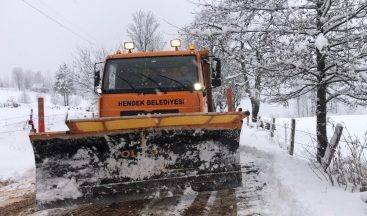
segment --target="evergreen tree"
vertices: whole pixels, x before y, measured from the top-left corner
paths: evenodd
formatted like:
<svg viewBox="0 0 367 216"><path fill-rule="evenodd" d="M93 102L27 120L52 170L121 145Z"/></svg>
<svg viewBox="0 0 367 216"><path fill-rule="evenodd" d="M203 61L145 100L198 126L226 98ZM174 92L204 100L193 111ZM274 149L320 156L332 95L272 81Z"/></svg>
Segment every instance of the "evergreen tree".
<svg viewBox="0 0 367 216"><path fill-rule="evenodd" d="M54 91L62 95L64 99L64 105L67 106L69 105L69 96L73 93L74 89L74 86L72 72L70 68L65 64L64 64L60 66L56 74L55 79L54 87Z"/></svg>

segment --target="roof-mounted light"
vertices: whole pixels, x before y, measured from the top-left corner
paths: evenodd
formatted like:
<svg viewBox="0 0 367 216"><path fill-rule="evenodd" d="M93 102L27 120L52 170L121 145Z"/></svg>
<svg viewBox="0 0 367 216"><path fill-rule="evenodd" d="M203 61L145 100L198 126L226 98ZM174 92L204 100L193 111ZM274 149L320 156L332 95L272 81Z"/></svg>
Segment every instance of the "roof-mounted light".
<svg viewBox="0 0 367 216"><path fill-rule="evenodd" d="M196 48L194 44L189 44L189 50L195 50L195 48Z"/></svg>
<svg viewBox="0 0 367 216"><path fill-rule="evenodd" d="M130 54L131 52L135 47L135 46L134 42L124 42L124 48L129 51Z"/></svg>
<svg viewBox="0 0 367 216"><path fill-rule="evenodd" d="M170 41L171 47L175 47L176 52L177 51L179 46L180 48L181 46L181 40L179 39L174 39Z"/></svg>

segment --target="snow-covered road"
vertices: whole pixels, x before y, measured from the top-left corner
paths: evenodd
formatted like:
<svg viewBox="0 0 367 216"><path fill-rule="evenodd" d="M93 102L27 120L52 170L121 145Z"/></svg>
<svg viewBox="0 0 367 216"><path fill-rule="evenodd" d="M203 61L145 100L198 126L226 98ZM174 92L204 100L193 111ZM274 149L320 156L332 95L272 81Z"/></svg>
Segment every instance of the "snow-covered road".
<svg viewBox="0 0 367 216"><path fill-rule="evenodd" d="M242 146L241 151L243 178L243 187L233 189L209 192L198 193L193 191L189 191L183 196L158 199L132 201L105 205L86 205L75 207L59 209L46 210L35 212L34 205L30 205L34 200L34 173L30 171L17 182L13 182L5 187L0 187L1 194L8 194L0 203L0 215L7 214L32 215L132 215L229 215L270 215L269 207L266 203L264 199L267 184L264 180L264 170L269 170L269 163L264 163L264 158L258 154L257 150L246 146Z"/></svg>
<svg viewBox="0 0 367 216"><path fill-rule="evenodd" d="M116 215L247 215L306 216L331 215L340 216L349 215L358 216L367 214L366 193L349 193L338 187L332 186L314 170L308 161L295 157L290 156L276 144L269 140L267 132L244 127L241 139L241 160L243 175L243 187L229 190L201 193L188 193L184 196L159 199L134 201L104 205L87 205L66 209L57 209L34 212L34 207L28 204L34 201L34 176L31 171L22 178L18 178L15 182L11 182L6 186L0 187L0 194L7 194L6 198L0 201L0 214L13 211L22 215Z"/></svg>
<svg viewBox="0 0 367 216"><path fill-rule="evenodd" d="M32 106L36 111L36 103L15 108L0 108L0 215L58 215L102 215L109 214L140 215L251 215L308 216L329 215L338 216L351 215L355 216L367 215L367 193L350 193L336 186L331 186L324 174L315 168L313 164L303 156L304 152L296 146L296 156L292 157L288 155L286 151L278 146L279 140L269 138L268 132L244 126L241 136L240 146L243 177L243 187L232 190L201 193L188 193L186 196L152 200L137 201L119 204L84 206L76 208L51 210L38 212L34 212L35 189L34 160L32 148L28 138L29 129L24 127ZM46 130L65 130L64 119L67 112L74 118L84 118L93 115L82 108L68 109L64 107L58 107L46 102ZM344 121L347 126L351 122L353 133L359 131L365 131L367 116L340 116L335 118L337 122ZM298 129L312 133L314 118L297 119ZM301 135L297 137L298 142L306 141L307 136ZM278 135L284 134L279 128ZM277 123L282 125L282 121Z"/></svg>

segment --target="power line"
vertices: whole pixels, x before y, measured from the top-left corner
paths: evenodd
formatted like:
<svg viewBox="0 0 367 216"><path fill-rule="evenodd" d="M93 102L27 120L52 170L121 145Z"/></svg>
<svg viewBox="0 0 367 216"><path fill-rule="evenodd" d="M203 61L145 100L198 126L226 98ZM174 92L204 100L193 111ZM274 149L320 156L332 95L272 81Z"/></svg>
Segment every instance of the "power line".
<svg viewBox="0 0 367 216"><path fill-rule="evenodd" d="M73 34L81 39L82 39L93 45L95 44L89 40L81 35L74 31L70 28L60 22L52 17L45 13L39 9L35 7L26 1L24 0L20 0L24 3L35 10L39 13L41 14L52 21L57 24L61 27Z"/></svg>
<svg viewBox="0 0 367 216"><path fill-rule="evenodd" d="M80 33L81 32L85 34L83 35L88 35L91 40L92 38L94 42L98 42L98 40L91 35L84 27L77 24L73 22L60 12L55 9L48 4L47 4L42 0L38 0L42 5L50 11L50 9L52 14L52 10L56 16L57 14L61 20L63 19L65 21L70 24L75 28L73 29L78 29Z"/></svg>

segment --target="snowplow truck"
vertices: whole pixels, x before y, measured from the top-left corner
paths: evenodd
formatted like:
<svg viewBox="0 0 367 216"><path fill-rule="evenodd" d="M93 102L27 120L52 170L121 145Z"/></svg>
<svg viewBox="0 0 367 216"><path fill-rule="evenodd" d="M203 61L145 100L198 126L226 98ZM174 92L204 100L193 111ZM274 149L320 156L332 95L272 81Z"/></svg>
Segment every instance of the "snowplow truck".
<svg viewBox="0 0 367 216"><path fill-rule="evenodd" d="M207 50L196 50L191 46L186 50L177 49L179 41L170 41L176 49L171 51L141 52L132 52L134 43L125 43L126 52L119 51L107 57L103 64L103 70L94 72L95 91L99 94L98 104L99 117L90 119L65 119L69 131L47 132L30 132L30 138L35 156L36 170L36 209L44 209L64 207L88 203L107 203L181 195L190 191L210 191L238 187L242 183L239 153L239 140L243 119L248 116L249 112L214 112L212 88L221 86L220 67L220 59L209 56Z"/></svg>

